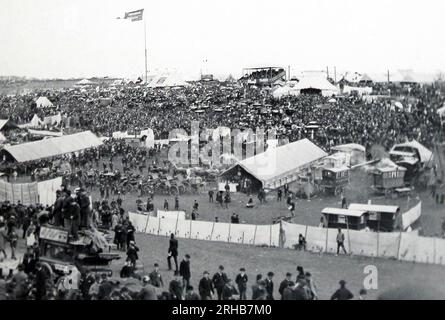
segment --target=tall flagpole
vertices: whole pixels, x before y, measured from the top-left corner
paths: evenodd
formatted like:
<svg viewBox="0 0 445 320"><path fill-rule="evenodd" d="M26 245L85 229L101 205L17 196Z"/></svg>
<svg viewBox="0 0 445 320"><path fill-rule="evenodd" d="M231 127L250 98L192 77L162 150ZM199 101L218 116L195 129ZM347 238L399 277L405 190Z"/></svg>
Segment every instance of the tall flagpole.
<svg viewBox="0 0 445 320"><path fill-rule="evenodd" d="M147 54L147 46L146 29L146 21L144 16L144 34L145 52L145 81L147 84L148 80L148 71Z"/></svg>

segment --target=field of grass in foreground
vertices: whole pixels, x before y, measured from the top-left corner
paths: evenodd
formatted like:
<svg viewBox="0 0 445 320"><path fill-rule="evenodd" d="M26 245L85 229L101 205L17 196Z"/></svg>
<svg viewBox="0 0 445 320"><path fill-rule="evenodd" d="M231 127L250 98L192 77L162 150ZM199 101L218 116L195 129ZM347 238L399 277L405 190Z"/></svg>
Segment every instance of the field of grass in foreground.
<svg viewBox="0 0 445 320"><path fill-rule="evenodd" d="M337 256L325 254L316 254L287 249L258 247L225 243L183 239L179 239L179 262L187 252L191 257L192 285L196 288L204 270L209 271L211 275L216 272L219 265L223 264L230 279L234 279L240 267L245 267L249 278L248 287L248 297L251 297L251 286L254 282L256 274L261 273L264 277L270 270L275 273L274 282L275 286L274 297L279 300L278 287L287 272L291 272L294 279L296 275L296 268L299 264L312 274L317 286L320 299L329 299L333 292L337 289L339 280L343 279L348 282L347 286L358 299L358 291L363 287L365 265L376 265L378 272L378 290L368 290L368 299L375 299L382 293L390 289L413 283L427 285L443 292L443 296L437 298L445 299L445 284L442 280L445 276L445 268L441 266L409 263L392 260L366 258L355 256ZM137 234L136 241L140 249L139 256L146 273L151 272L153 264L158 261L167 290L169 281L173 279L173 271L168 271L166 259L169 241L168 237ZM125 255L122 259L114 262L113 267L116 275L124 263Z"/></svg>

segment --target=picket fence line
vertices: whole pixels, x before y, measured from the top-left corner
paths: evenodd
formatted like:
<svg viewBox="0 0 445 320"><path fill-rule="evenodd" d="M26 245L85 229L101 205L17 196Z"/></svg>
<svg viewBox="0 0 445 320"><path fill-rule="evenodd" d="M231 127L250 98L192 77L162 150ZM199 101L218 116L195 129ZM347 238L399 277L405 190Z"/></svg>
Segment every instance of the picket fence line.
<svg viewBox="0 0 445 320"><path fill-rule="evenodd" d="M169 236L173 233L176 237L181 238L234 243L261 246L277 247L293 249L298 243L299 233L306 237L306 250L311 252L324 253L336 253L337 249L336 235L338 229L324 228L290 223L283 221L277 224L268 225L235 224L219 222L188 220L181 218L178 213L177 218L166 218L156 217L129 212L130 220L138 232L162 236ZM345 237L345 245L347 252L359 256L391 258L403 261L432 264L445 265L445 239L432 238L419 236L415 233L399 232L382 233L378 232L368 232L352 230L343 230Z"/></svg>

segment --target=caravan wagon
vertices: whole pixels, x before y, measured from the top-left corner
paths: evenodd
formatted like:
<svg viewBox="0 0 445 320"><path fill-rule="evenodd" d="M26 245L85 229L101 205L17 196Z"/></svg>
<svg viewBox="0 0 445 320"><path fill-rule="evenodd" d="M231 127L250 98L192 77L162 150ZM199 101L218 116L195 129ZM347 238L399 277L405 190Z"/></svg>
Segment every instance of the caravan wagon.
<svg viewBox="0 0 445 320"><path fill-rule="evenodd" d="M322 179L319 183L319 188L325 192L325 193L329 192L335 195L340 194L345 187L349 184L349 168L345 167L339 168L327 168L322 170Z"/></svg>
<svg viewBox="0 0 445 320"><path fill-rule="evenodd" d="M378 193L383 193L381 194L389 195L393 193L399 189L405 187L405 183L404 179L407 169L398 165L397 167L391 167L377 168L372 172L373 176L373 184L372 188Z"/></svg>

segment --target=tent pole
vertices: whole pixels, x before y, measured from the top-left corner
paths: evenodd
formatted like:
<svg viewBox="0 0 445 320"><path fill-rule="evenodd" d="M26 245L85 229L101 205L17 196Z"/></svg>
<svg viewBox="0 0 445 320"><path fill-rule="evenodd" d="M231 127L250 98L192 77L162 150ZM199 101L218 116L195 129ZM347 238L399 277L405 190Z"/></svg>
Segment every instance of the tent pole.
<svg viewBox="0 0 445 320"><path fill-rule="evenodd" d="M148 80L148 70L147 53L147 41L146 34L147 32L146 21L144 17L144 35L145 53L145 81L147 84Z"/></svg>

